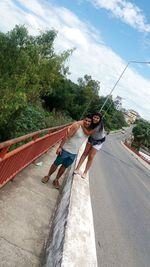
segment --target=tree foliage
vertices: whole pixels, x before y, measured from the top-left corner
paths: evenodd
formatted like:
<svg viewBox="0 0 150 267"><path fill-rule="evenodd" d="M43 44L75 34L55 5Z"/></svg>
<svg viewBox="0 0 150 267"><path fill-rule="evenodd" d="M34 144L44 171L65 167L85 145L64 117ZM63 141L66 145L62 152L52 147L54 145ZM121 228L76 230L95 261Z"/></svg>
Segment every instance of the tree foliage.
<svg viewBox="0 0 150 267"><path fill-rule="evenodd" d="M134 136L134 140L132 145L136 147L139 150L141 146L145 146L146 147L150 150L150 123L145 121L139 121L133 129L132 131Z"/></svg>
<svg viewBox="0 0 150 267"><path fill-rule="evenodd" d="M0 126L1 132L5 132L2 130L7 127L11 119L24 109L27 109L28 105L36 106L41 108L42 104L41 94L49 93L54 90L53 86L53 82L57 80L59 76L67 74L67 67L65 67L65 61L72 52L73 51L66 51L59 55L54 52L54 41L56 37L56 32L52 30L42 33L38 36L30 36L27 30L24 26L16 26L13 30L5 34L0 31L0 51L1 49L0 58Z"/></svg>
<svg viewBox="0 0 150 267"><path fill-rule="evenodd" d="M17 26L7 34L0 32L0 119L0 137L1 141L31 132L45 127L49 127L53 125L52 115L57 122L61 120L56 119L56 113L63 122L63 117L70 120L79 120L87 113L100 110L106 98L100 96L100 82L93 79L90 75L86 75L78 79L77 84L68 79L69 69L65 62L72 53L73 49L65 51L59 54L55 52L54 45L55 38L57 37L57 32L53 30L42 32L37 36L31 36L25 26ZM107 129L116 129L123 126L125 122L121 113L114 108L113 101L110 99L107 103L103 112Z"/></svg>

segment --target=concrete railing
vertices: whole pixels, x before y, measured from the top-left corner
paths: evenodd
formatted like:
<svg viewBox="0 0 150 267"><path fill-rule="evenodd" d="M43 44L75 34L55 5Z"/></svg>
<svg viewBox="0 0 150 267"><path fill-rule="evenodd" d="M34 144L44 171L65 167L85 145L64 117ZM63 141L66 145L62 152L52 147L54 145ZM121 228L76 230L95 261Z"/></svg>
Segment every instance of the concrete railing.
<svg viewBox="0 0 150 267"><path fill-rule="evenodd" d="M89 178L83 179L78 175L73 175L73 171L75 166L73 165L67 172L59 198L51 226L51 229L46 246L45 261L42 266L49 267L56 267L60 266L65 267L84 267L82 266L91 267L97 267L97 262L94 229L90 195L89 182ZM79 154L78 159L83 150L82 148Z"/></svg>

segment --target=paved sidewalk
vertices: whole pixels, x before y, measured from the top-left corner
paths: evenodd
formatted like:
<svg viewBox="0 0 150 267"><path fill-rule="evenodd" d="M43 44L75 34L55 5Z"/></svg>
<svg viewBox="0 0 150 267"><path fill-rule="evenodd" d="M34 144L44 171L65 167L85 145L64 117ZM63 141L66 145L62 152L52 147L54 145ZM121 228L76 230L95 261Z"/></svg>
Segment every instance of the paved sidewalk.
<svg viewBox="0 0 150 267"><path fill-rule="evenodd" d="M30 165L20 173L16 177L13 182L7 183L0 191L0 267L35 267L39 266L42 259L44 245L50 228L51 217L53 213L59 192L53 187L51 181L46 184L41 183L42 176L46 175L49 169L49 167L56 155L55 152L56 148L52 148L48 153L39 158L36 162L43 162L42 166L37 166L34 164Z"/></svg>

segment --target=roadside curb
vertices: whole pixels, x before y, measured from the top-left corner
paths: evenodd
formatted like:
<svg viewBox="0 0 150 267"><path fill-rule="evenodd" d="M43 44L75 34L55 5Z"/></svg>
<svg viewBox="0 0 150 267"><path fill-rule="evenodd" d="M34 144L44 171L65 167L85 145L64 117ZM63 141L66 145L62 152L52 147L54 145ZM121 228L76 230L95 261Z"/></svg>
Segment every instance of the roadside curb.
<svg viewBox="0 0 150 267"><path fill-rule="evenodd" d="M150 170L150 165L141 158L130 149L125 145L123 141L121 141L121 143L125 149L129 151L139 162L149 170Z"/></svg>
<svg viewBox="0 0 150 267"><path fill-rule="evenodd" d="M73 178L70 201L68 218L67 223L65 235L64 250L63 249L62 267L97 267L97 257L96 252L95 237L93 220L93 216L91 202L89 183L89 175L86 179L82 179L80 175L75 174ZM78 161L83 151L83 145L78 155ZM86 164L82 164L81 171L82 171Z"/></svg>

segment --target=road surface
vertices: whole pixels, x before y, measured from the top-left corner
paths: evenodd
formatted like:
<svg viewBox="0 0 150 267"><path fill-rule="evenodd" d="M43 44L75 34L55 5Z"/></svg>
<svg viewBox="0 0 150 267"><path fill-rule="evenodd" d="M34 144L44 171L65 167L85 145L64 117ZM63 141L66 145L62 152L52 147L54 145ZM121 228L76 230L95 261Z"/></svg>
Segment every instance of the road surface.
<svg viewBox="0 0 150 267"><path fill-rule="evenodd" d="M97 154L90 172L90 185L94 222L97 253L98 265L100 267L150 267L150 172L119 143L124 136L122 133L118 133L109 135L101 151Z"/></svg>

